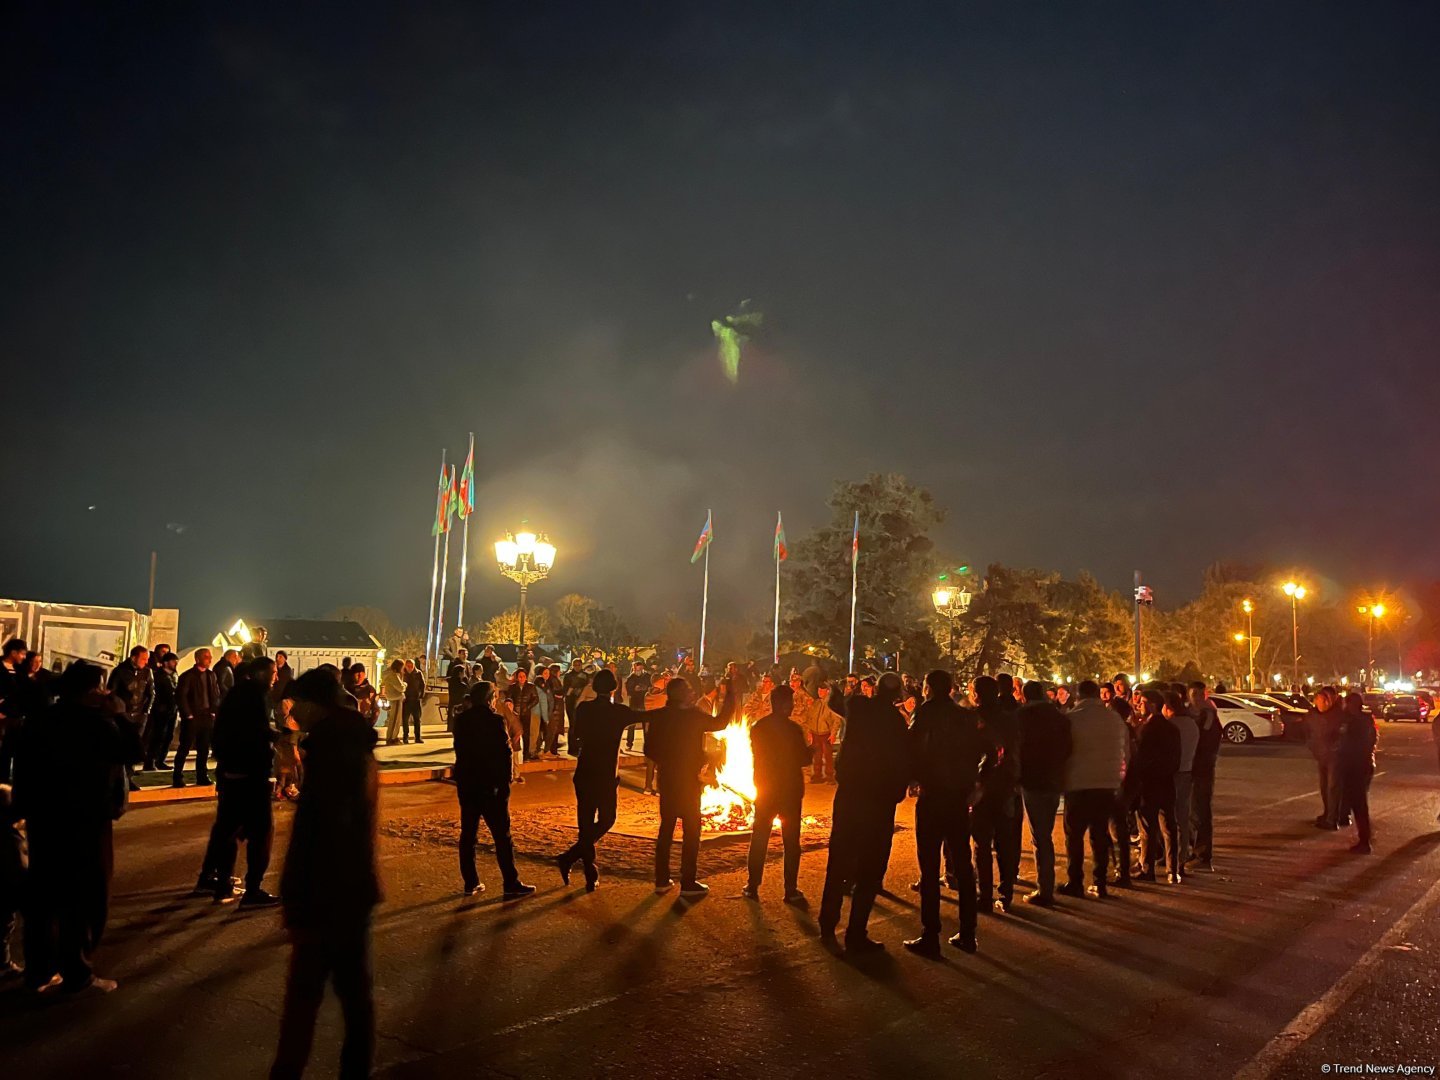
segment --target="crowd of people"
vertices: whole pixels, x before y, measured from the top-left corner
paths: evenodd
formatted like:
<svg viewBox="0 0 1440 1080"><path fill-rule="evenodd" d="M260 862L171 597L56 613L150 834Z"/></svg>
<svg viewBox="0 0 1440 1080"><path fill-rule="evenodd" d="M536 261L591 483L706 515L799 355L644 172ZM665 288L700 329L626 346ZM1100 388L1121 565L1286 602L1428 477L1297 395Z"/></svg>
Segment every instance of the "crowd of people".
<svg viewBox="0 0 1440 1080"><path fill-rule="evenodd" d="M674 671L558 664L527 658L510 668L488 646L473 663L461 651L446 672L460 823L458 859L463 895L482 893L474 852L481 821L489 830L507 901L535 893L518 871L508 799L526 759L573 755L578 840L552 860L566 885L578 865L588 891L600 885L598 845L616 821L620 763L642 730L647 792L659 797L653 883L657 894L672 890L674 829L681 825L678 894L689 902L707 894L699 873L703 793L715 780L724 748L713 736L738 718L746 722L754 767L754 821L743 896L758 901L774 822L783 837L783 900L805 906L799 884L802 805L808 785L835 785L818 928L827 947L856 954L884 948L868 934L868 919L889 868L898 804L913 795L921 927L905 948L928 957L942 952L941 890L954 891L959 922L949 944L974 953L980 912L1004 915L1016 901L1049 908L1061 897L1103 899L1140 881L1178 885L1214 868L1214 789L1222 729L1204 683L1131 686L1126 676L1069 688L982 674L961 687L942 669L918 681L895 672L849 675L832 687L817 668L788 675L731 663L716 679L683 663ZM0 974L22 975L8 953L17 913L23 918L24 982L38 995L115 989L91 968L109 904L113 822L125 812L134 768L172 769L176 785L193 750L196 783L207 783L213 754L218 801L193 892L245 910L281 906L293 953L274 1076L300 1075L325 984L332 982L346 1014L343 1074L365 1075L372 1055L369 916L382 895L376 864L377 764L381 700L388 703L385 742L421 741L420 715L427 688L422 663L395 660L376 691L361 665L323 666L295 677L282 653L269 657L262 635L242 653L201 650L178 680L173 651L138 647L113 672L80 660L55 676L19 641L6 642L0 680L4 780L0 795ZM1322 687L1307 725L1319 770L1323 830L1357 827L1356 854L1371 850L1367 799L1376 730L1360 696ZM266 891L276 793L298 799L279 895ZM1034 890L1018 897L1022 832L1027 824L1035 859ZM1057 880L1056 819L1062 823L1064 880ZM245 880L234 877L240 844L246 845Z"/></svg>

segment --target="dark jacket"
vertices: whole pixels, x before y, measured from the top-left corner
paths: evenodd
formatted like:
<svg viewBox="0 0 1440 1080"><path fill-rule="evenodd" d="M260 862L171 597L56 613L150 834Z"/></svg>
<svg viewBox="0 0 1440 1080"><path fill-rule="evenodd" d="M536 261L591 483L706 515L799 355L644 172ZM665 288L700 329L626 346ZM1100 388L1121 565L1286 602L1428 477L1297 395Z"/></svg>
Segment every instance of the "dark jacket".
<svg viewBox="0 0 1440 1080"><path fill-rule="evenodd" d="M1309 749L1317 761L1328 764L1335 761L1339 752L1344 714L1340 705L1325 712L1312 708L1306 717L1305 727Z"/></svg>
<svg viewBox="0 0 1440 1080"><path fill-rule="evenodd" d="M124 703L127 717L136 725L143 725L152 708L155 696L153 673L149 667L138 669L132 660L127 659L112 671L108 681L108 689Z"/></svg>
<svg viewBox="0 0 1440 1080"><path fill-rule="evenodd" d="M1214 776L1223 736L1217 710L1208 700L1198 708L1195 721L1199 730L1199 739L1192 768L1192 774L1200 776Z"/></svg>
<svg viewBox="0 0 1440 1080"><path fill-rule="evenodd" d="M269 778L273 761L273 747L277 734L270 722L270 706L268 688L253 680L241 680L220 705L214 729L213 748L221 777L237 777L260 780Z"/></svg>
<svg viewBox="0 0 1440 1080"><path fill-rule="evenodd" d="M295 815L281 883L285 924L292 929L324 930L364 924L382 896L377 860L378 772L373 753L377 733L363 717L349 708L333 707L311 725L301 744L305 754L305 780Z"/></svg>
<svg viewBox="0 0 1440 1080"><path fill-rule="evenodd" d="M159 719L173 719L178 711L178 679L175 673L161 666L154 673L154 700L151 710L151 715Z"/></svg>
<svg viewBox="0 0 1440 1080"><path fill-rule="evenodd" d="M98 705L73 700L51 706L35 722L26 725L17 756L14 794L17 816L26 818L33 842L37 830L84 833L97 828L108 828L117 813L116 784L125 781L119 768L142 757L139 728L115 717Z"/></svg>
<svg viewBox="0 0 1440 1080"><path fill-rule="evenodd" d="M205 721L213 721L220 702L219 682L213 670L207 669L203 671L193 667L178 677L177 700L181 717Z"/></svg>
<svg viewBox="0 0 1440 1080"><path fill-rule="evenodd" d="M1017 711L999 702L980 706L976 711L979 717L981 733L992 749L996 760L994 767L988 770L982 778L986 796L1008 797L1014 794L1019 781L1021 765Z"/></svg>
<svg viewBox="0 0 1440 1080"><path fill-rule="evenodd" d="M651 680L648 675L636 672L628 676L624 685L627 702L632 709L644 710L644 701L651 685Z"/></svg>
<svg viewBox="0 0 1440 1080"><path fill-rule="evenodd" d="M1356 766L1373 765L1377 737L1375 721L1372 714L1356 713L1346 709L1340 713L1342 719L1337 754L1338 763L1345 766Z"/></svg>
<svg viewBox="0 0 1440 1080"><path fill-rule="evenodd" d="M528 725L530 716L539 704L539 692L535 686L527 681L523 687L517 681L505 689L505 696L514 708L522 725Z"/></svg>
<svg viewBox="0 0 1440 1080"><path fill-rule="evenodd" d="M222 658L212 668L218 689L217 704L225 698L234 688L236 680L234 667L229 661Z"/></svg>
<svg viewBox="0 0 1440 1080"><path fill-rule="evenodd" d="M1055 704L1044 701L1023 704L1017 714L1020 755L1020 784L1023 789L1058 793L1064 789L1066 765L1072 749L1069 718Z"/></svg>
<svg viewBox="0 0 1440 1080"><path fill-rule="evenodd" d="M836 777L840 790L845 796L898 804L905 796L908 788L910 768L907 724L894 704L857 695L850 698L846 720L846 735L836 767Z"/></svg>
<svg viewBox="0 0 1440 1080"><path fill-rule="evenodd" d="M498 657L482 655L477 662L480 664L485 681L494 682L496 677L500 662Z"/></svg>
<svg viewBox="0 0 1440 1080"><path fill-rule="evenodd" d="M805 781L803 770L811 761L803 729L789 717L781 718L771 714L752 724L749 733L752 751L754 778L757 791L757 801L780 807L797 807L803 800Z"/></svg>
<svg viewBox="0 0 1440 1080"><path fill-rule="evenodd" d="M1173 724L1162 715L1157 714L1141 724L1131 771L1127 778L1127 787L1144 793L1148 792L1167 793L1173 800L1175 774L1179 771L1181 760L1181 741L1179 733Z"/></svg>
<svg viewBox="0 0 1440 1080"><path fill-rule="evenodd" d="M571 720L572 742L581 747L573 778L574 786L588 790L613 788L616 784L620 740L626 728L644 720L644 716L607 699L597 698L578 704Z"/></svg>
<svg viewBox="0 0 1440 1080"><path fill-rule="evenodd" d="M724 729L733 710L734 695L730 695L727 704L720 716L714 717L694 707L678 707L668 703L660 709L648 711L644 717L648 724L644 747L645 755L657 764L659 787L665 791L685 792L700 786L700 772L706 763L704 744L705 733Z"/></svg>
<svg viewBox="0 0 1440 1080"><path fill-rule="evenodd" d="M405 684L405 691L404 698L407 703L418 703L423 700L426 690L426 682L424 674L417 668L404 676Z"/></svg>
<svg viewBox="0 0 1440 1080"><path fill-rule="evenodd" d="M983 771L992 765L994 758L993 749L982 734L978 715L974 710L963 708L949 698L924 700L917 708L907 736L910 756L910 779L920 787L922 798L969 798Z"/></svg>
<svg viewBox="0 0 1440 1080"><path fill-rule="evenodd" d="M487 797L508 796L512 772L512 753L504 719L489 706L472 703L452 719L455 760L451 773L462 798L472 795Z"/></svg>

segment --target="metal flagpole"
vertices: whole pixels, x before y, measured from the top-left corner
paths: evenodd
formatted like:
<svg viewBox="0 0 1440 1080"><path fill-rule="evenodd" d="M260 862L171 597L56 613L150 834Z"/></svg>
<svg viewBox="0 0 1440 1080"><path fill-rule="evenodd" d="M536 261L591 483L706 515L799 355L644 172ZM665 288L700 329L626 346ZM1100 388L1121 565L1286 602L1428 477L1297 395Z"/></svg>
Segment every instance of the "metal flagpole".
<svg viewBox="0 0 1440 1080"><path fill-rule="evenodd" d="M462 530L462 562L460 578L459 598L457 608L457 628L463 629L463 614L465 605L468 564L468 521L471 514L469 507L473 478L466 478L461 474L466 484L466 491L464 497L466 508ZM473 459L474 435L470 433L469 455L467 459L467 471Z"/></svg>
<svg viewBox="0 0 1440 1080"><path fill-rule="evenodd" d="M435 661L437 666L443 644L443 623L448 567L448 552L450 531L447 527L445 535L441 565L441 574L439 598L439 608L435 630L436 656Z"/></svg>
<svg viewBox="0 0 1440 1080"><path fill-rule="evenodd" d="M858 511L856 511L852 543L852 599L850 625L849 663L848 672L855 672L855 637L858 585Z"/></svg>
<svg viewBox="0 0 1440 1080"><path fill-rule="evenodd" d="M778 547L775 552L775 594L774 631L772 664L778 665L778 632L780 608L780 559Z"/></svg>
<svg viewBox="0 0 1440 1080"><path fill-rule="evenodd" d="M706 630L708 607L709 554L710 546L708 542L705 547L704 579L702 603L702 619L700 631L699 654L697 666L697 675L704 671L704 665ZM710 519L711 511L707 511L707 523Z"/></svg>
<svg viewBox="0 0 1440 1080"><path fill-rule="evenodd" d="M437 530L435 534L434 557L432 567L432 579L429 614L427 618L427 637L425 654L427 665L431 664L431 652L433 644L434 622L439 569L440 535ZM446 451L442 450L442 466L441 477L443 482L445 470ZM436 516L438 522L439 506L437 493Z"/></svg>

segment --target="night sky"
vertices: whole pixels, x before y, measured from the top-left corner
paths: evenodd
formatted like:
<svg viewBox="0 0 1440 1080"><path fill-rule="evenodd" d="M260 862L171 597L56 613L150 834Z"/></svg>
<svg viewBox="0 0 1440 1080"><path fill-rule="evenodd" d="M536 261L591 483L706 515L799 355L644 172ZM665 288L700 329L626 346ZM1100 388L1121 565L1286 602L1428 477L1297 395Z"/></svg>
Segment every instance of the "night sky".
<svg viewBox="0 0 1440 1080"><path fill-rule="evenodd" d="M425 619L438 456L477 432L478 486L469 605L476 618L515 600L488 553L497 534L526 517L559 545L558 569L534 600L582 590L652 631L670 610L694 618L701 582L687 559L708 507L715 508L712 596L720 618L766 611L773 514L783 508L791 541L823 518L832 480L902 471L949 509L941 546L962 560L1091 570L1113 588L1143 567L1164 604L1195 592L1206 564L1228 558L1304 568L1349 586L1440 576L1435 479L1440 389L1440 6L1425 3L1039 4L491 5L421 1L403 5L137 5L30 4L7 18L0 305L6 471L0 531L0 596L144 606L149 550L160 550L159 605L180 607L187 643L236 611L316 616L339 604L372 604L415 626ZM749 297L768 322L730 387L708 325Z"/></svg>

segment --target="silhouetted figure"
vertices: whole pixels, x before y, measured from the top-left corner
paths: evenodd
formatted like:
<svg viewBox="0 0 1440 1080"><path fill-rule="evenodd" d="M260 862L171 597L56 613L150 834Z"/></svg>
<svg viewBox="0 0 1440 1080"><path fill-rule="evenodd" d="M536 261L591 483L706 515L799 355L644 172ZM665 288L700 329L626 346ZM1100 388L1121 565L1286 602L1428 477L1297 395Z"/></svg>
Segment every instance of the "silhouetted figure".
<svg viewBox="0 0 1440 1080"><path fill-rule="evenodd" d="M172 787L186 787L183 777L184 763L193 745L196 754L195 782L201 786L209 784L208 761L215 720L221 698L217 676L210 668L212 652L203 648L196 651L193 666L178 678L177 699L180 718L180 736L174 759Z"/></svg>
<svg viewBox="0 0 1440 1080"><path fill-rule="evenodd" d="M1066 764L1071 754L1070 724L1066 713L1046 698L1045 687L1039 682L1027 681L1022 688L1023 702L1016 715L1019 736L1020 780L1025 815L1029 824L1036 865L1037 891L1024 896L1025 902L1041 906L1053 905L1055 891L1055 856L1053 833L1064 784Z"/></svg>
<svg viewBox="0 0 1440 1080"><path fill-rule="evenodd" d="M1199 732L1192 772L1191 818L1193 839L1188 868L1201 871L1213 871L1213 801L1216 771L1222 735L1218 713L1213 703L1209 701L1204 681L1189 683L1189 701Z"/></svg>
<svg viewBox="0 0 1440 1080"><path fill-rule="evenodd" d="M878 682L873 696L855 696L849 702L846 719L846 735L836 768L838 786L832 810L832 824L824 888L818 920L822 941L833 946L844 894L853 885L850 914L845 937L846 951L864 952L884 947L867 936L868 917L884 880L893 837L895 808L907 792L909 767L907 726L897 706L903 689L899 675L888 671Z"/></svg>
<svg viewBox="0 0 1440 1080"><path fill-rule="evenodd" d="M532 894L536 889L521 882L515 865L509 806L511 778L511 744L503 718L490 707L494 686L484 680L469 687L469 706L453 719L455 762L451 771L457 790L460 808L459 860L464 892L469 897L484 891L475 866L475 846L479 823L483 818L491 834L498 865L502 876L504 898L515 899Z"/></svg>
<svg viewBox="0 0 1440 1080"><path fill-rule="evenodd" d="M972 681L970 695L972 703L979 713L982 734L996 751L996 763L983 777L981 796L971 810L971 827L979 905L1000 912L1010 910L1018 871L1020 830L1023 819L1019 782L1017 704L1012 695L1003 695L997 679L981 676ZM997 867L999 880L996 887L995 874Z"/></svg>
<svg viewBox="0 0 1440 1080"><path fill-rule="evenodd" d="M980 731L978 714L953 702L953 679L948 672L936 669L925 677L923 701L917 708L908 736L911 775L917 788L915 815L917 858L920 866L921 936L905 942L906 949L931 957L940 954L940 903L942 850L948 845L954 852L970 852L970 806L978 796L977 786L983 772L994 763L994 751ZM955 872L960 928L949 943L969 953L976 950L977 899L974 878L968 857L951 868Z"/></svg>
<svg viewBox="0 0 1440 1080"><path fill-rule="evenodd" d="M1144 839L1143 868L1137 879L1145 881L1156 881L1156 865L1164 860L1167 870L1167 879L1173 884L1180 884L1179 834L1175 808L1175 776L1181 762L1181 743L1178 731L1163 715L1168 700L1157 691L1147 690L1140 695L1144 718L1139 730L1133 766L1126 779L1126 785L1138 794Z"/></svg>
<svg viewBox="0 0 1440 1080"><path fill-rule="evenodd" d="M596 697L577 705L571 720L571 746L580 745L573 779L577 808L578 840L556 859L562 879L568 884L574 862L581 861L588 891L594 891L599 879L594 845L614 826L617 810L618 761L620 737L644 715L610 700L616 688L615 675L607 669L601 669L592 679Z"/></svg>
<svg viewBox="0 0 1440 1080"><path fill-rule="evenodd" d="M1337 763L1341 774L1345 803L1353 815L1358 833L1357 843L1349 850L1354 854L1367 854L1371 852L1372 831L1368 805L1368 792L1374 772L1374 751L1377 739L1374 718L1365 712L1362 694L1351 692L1343 700L1343 718L1337 758Z"/></svg>
<svg viewBox="0 0 1440 1080"><path fill-rule="evenodd" d="M342 1077L368 1077L373 1059L374 1019L370 949L370 915L382 897L377 861L378 773L373 754L377 731L347 703L337 668L326 664L297 677L286 692L293 703L291 714L305 733L306 781L301 791L281 881L283 913L292 948L276 1057L271 1072L272 1080L289 1080L302 1074L311 1049L315 1021L327 981L333 982L346 1026L339 1071Z"/></svg>
<svg viewBox="0 0 1440 1080"><path fill-rule="evenodd" d="M748 879L743 894L752 900L758 898L767 849L775 818L780 818L783 847L784 900L788 903L801 903L805 899L798 887L802 806L805 783L804 769L811 757L803 729L792 718L795 694L789 686L780 685L770 693L769 714L751 726L750 731L754 776L757 793L748 862Z"/></svg>

